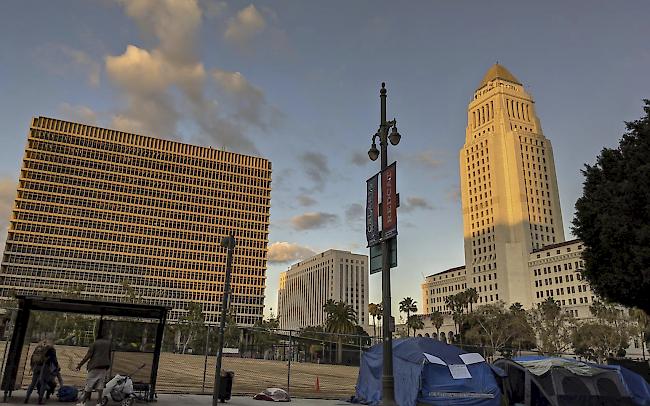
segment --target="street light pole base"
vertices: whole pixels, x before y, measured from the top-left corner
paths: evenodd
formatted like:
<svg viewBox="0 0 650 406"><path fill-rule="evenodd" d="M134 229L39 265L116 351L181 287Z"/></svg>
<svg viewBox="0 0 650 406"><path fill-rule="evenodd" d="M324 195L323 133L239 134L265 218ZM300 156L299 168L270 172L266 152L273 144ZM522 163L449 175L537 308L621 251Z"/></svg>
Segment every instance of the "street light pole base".
<svg viewBox="0 0 650 406"><path fill-rule="evenodd" d="M382 397L381 406L397 406L394 395L394 376L382 376Z"/></svg>

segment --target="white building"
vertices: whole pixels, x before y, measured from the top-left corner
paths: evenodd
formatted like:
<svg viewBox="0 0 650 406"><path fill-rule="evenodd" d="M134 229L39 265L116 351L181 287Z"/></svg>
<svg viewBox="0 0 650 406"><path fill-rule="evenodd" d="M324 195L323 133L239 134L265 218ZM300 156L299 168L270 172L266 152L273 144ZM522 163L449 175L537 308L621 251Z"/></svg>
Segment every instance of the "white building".
<svg viewBox="0 0 650 406"><path fill-rule="evenodd" d="M461 196L464 231L465 265L428 276L421 286L423 313L429 314L435 311L451 314L445 303L445 298L474 287L478 294L478 305L502 301L507 305L519 302L528 309L550 297L559 302L561 306L579 318L591 317L589 307L597 298L578 271L584 265L580 255L584 248L579 240L565 241L553 154L550 141L544 136L539 119L536 115L533 99L520 82L503 66L496 64L487 71L469 104L465 143L459 153ZM448 315L440 332L447 336L454 333L454 321ZM422 334L432 335L437 332L425 316L425 329ZM631 346L627 353L641 352Z"/></svg>
<svg viewBox="0 0 650 406"><path fill-rule="evenodd" d="M299 329L304 327L322 325L326 322L326 315L322 307L328 300L343 301L352 306L358 315L358 324L363 327L368 325L368 277L369 273L367 256L339 250L328 250L291 266L287 271L281 273L278 295L278 315L281 329Z"/></svg>

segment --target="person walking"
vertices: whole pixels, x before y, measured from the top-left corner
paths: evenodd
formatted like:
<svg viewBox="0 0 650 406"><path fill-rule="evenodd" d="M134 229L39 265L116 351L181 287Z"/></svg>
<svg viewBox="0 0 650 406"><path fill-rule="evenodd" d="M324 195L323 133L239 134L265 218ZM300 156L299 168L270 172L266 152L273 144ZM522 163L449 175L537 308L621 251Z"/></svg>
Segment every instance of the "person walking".
<svg viewBox="0 0 650 406"><path fill-rule="evenodd" d="M91 400L92 391L96 390L98 394L97 405L101 405L102 396L108 371L111 365L111 341L100 331L97 335L95 342L89 347L87 352L76 368L78 372L84 364L88 361L87 369L88 371L86 383L83 393L77 406L84 406L87 400Z"/></svg>
<svg viewBox="0 0 650 406"><path fill-rule="evenodd" d="M32 375L32 380L27 390L24 403L28 403L34 389L36 389L38 394L38 403L43 405L43 399L46 395L47 399L53 393L56 386L56 380L58 380L60 385L63 386L63 381L60 373L60 369L53 341L46 339L38 343L30 359L30 364Z"/></svg>

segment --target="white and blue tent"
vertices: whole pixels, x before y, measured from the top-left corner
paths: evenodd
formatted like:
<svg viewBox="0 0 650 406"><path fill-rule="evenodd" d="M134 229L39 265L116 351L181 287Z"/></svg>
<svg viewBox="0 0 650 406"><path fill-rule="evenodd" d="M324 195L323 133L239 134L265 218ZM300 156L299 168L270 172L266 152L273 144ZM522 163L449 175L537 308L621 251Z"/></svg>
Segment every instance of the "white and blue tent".
<svg viewBox="0 0 650 406"><path fill-rule="evenodd" d="M395 381L395 399L400 406L414 406L418 404L442 405L451 406L459 405L468 406L499 406L501 394L493 368L478 353L466 353L457 347L429 338L420 337L393 340L393 373ZM382 370L383 344L378 344L363 353L356 389L356 400L365 404L376 405L380 403L382 395Z"/></svg>

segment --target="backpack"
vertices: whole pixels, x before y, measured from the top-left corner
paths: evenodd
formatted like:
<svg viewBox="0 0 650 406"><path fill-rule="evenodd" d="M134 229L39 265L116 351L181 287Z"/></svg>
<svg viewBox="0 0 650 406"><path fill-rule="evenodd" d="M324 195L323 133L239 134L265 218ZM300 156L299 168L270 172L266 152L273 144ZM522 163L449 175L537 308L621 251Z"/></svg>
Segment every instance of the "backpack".
<svg viewBox="0 0 650 406"><path fill-rule="evenodd" d="M59 401L62 402L72 402L77 400L78 396L78 391L75 387L69 386L61 386L58 390L57 396Z"/></svg>
<svg viewBox="0 0 650 406"><path fill-rule="evenodd" d="M39 343L35 349L31 357L30 366L31 364L32 368L37 365L42 365L45 363L46 359L46 353L48 349L49 348L45 345L40 345Z"/></svg>

